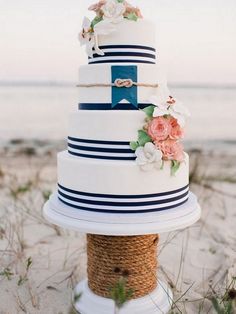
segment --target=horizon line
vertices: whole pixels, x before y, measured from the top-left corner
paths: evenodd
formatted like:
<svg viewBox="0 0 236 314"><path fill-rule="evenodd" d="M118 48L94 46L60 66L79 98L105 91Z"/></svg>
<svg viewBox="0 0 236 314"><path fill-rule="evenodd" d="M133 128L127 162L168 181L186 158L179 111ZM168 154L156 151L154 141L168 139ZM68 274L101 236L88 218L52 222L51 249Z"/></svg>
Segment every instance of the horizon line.
<svg viewBox="0 0 236 314"><path fill-rule="evenodd" d="M28 80L0 80L0 87L75 87L77 84L77 82L71 81L58 81L44 80L40 81ZM169 82L168 85L169 86L173 88L211 88L232 89L236 89L236 83L227 84L219 83L201 83L197 82L193 83L179 82L181 83L173 82Z"/></svg>

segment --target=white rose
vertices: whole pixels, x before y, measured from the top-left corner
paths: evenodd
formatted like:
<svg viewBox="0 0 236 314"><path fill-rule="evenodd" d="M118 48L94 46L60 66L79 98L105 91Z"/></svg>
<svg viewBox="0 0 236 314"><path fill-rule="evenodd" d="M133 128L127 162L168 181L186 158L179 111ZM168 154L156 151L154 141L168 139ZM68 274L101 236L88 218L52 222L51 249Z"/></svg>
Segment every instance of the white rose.
<svg viewBox="0 0 236 314"><path fill-rule="evenodd" d="M110 20L114 23L116 23L120 22L123 18L123 14L125 13L126 9L125 5L122 3L117 2L117 0L108 0L101 8L101 10L103 13L104 14L103 19L106 20L106 19Z"/></svg>
<svg viewBox="0 0 236 314"><path fill-rule="evenodd" d="M140 166L142 170L147 171L149 171L153 169L153 168L160 169L162 165L162 159L163 155L162 153L153 143L149 142L150 143L146 143L144 147L138 147L135 153L137 157L136 159L136 163Z"/></svg>

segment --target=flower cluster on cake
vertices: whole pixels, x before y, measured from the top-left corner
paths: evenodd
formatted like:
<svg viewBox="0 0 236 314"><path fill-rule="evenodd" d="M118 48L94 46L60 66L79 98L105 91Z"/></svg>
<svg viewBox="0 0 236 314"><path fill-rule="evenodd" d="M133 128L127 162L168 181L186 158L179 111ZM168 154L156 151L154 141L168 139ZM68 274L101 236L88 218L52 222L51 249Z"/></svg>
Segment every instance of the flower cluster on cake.
<svg viewBox="0 0 236 314"><path fill-rule="evenodd" d="M130 143L131 149L134 150L137 157L136 162L143 170L162 169L164 161L171 161L171 174L174 175L179 168L185 157L182 143L180 141L184 136L185 118L189 116L189 111L178 101L171 96L170 95L168 100L162 103L154 95L149 101L153 104L143 109L147 117L143 129L138 131L138 141Z"/></svg>
<svg viewBox="0 0 236 314"><path fill-rule="evenodd" d="M94 4L89 7L89 10L94 11L96 14L95 18L91 21L86 17L84 18L82 30L79 35L79 39L82 45L86 45L87 54L91 57L95 51L98 55L104 55L103 51L99 49L98 45L97 36L100 35L106 35L114 32L116 28L116 24L121 22L124 19L135 21L143 17L138 7L134 7L124 0L100 0L99 2Z"/></svg>

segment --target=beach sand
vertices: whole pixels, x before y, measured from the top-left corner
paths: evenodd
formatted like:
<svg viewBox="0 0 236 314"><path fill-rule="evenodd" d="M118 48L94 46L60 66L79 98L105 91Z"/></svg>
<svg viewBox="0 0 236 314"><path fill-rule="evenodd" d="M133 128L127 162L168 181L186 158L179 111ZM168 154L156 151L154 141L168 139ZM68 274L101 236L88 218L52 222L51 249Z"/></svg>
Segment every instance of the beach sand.
<svg viewBox="0 0 236 314"><path fill-rule="evenodd" d="M74 313L72 291L77 282L86 276L86 248L85 235L60 229L46 222L42 215L42 206L56 186L56 152L66 147L64 142L47 142L31 141L27 142L16 140L0 147L0 293L0 314L32 313L43 314L65 314ZM212 300L220 300L222 308L227 302L221 302L225 295L235 287L236 269L236 179L235 154L222 152L203 151L192 148L190 152L191 164L191 189L198 195L202 210L202 217L200 221L188 229L161 235L161 242L159 246L159 257L160 265L157 277L168 281L174 292L174 305L171 313L185 313L189 314L204 313L216 313L213 309Z"/></svg>

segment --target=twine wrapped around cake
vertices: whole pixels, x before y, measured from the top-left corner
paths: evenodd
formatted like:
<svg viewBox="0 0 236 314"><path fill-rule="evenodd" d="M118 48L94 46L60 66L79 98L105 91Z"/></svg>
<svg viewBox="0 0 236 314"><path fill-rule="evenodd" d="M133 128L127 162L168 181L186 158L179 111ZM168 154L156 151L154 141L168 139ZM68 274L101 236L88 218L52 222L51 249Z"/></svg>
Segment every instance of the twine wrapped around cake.
<svg viewBox="0 0 236 314"><path fill-rule="evenodd" d="M130 88L134 86L141 87L145 87L158 88L159 86L159 84L140 83L136 82L135 82L131 79L123 79L117 78L114 83L103 83L85 84L78 84L77 87L87 88L96 87L116 87L121 88L125 87L126 88Z"/></svg>
<svg viewBox="0 0 236 314"><path fill-rule="evenodd" d="M87 239L88 269L88 283L91 290L97 295L110 298L110 291L119 280L122 277L126 278L127 282L126 289L132 289L132 299L140 298L149 294L157 287L157 278L156 274L157 268L157 247L159 239L159 235L131 236L125 236L119 237L94 235L88 234Z"/></svg>

